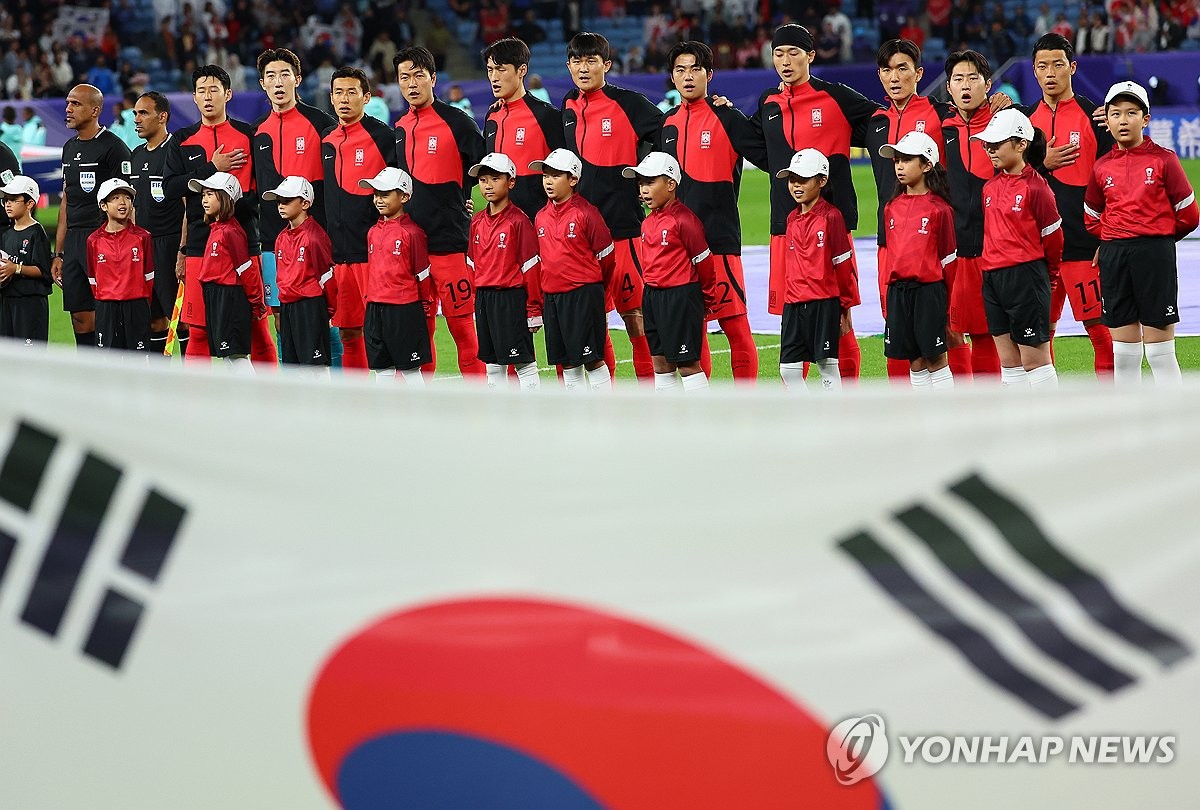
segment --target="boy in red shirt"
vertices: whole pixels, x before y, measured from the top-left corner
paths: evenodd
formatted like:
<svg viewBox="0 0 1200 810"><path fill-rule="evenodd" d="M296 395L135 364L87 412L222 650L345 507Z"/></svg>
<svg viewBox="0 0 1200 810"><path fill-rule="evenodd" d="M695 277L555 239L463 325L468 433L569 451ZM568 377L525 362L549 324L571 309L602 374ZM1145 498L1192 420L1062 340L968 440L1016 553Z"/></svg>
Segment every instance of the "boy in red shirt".
<svg viewBox="0 0 1200 810"><path fill-rule="evenodd" d="M516 167L511 159L500 153L490 153L469 169L470 176L477 177L481 194L487 202L486 208L474 216L470 225L467 249L467 263L474 270L476 281L476 326L480 358L486 365L488 388L497 389L506 386L506 366L514 366L522 390L535 391L541 387L532 336L543 324L537 237L528 216L509 199L518 179Z"/></svg>
<svg viewBox="0 0 1200 810"><path fill-rule="evenodd" d="M1105 98L1106 121L1117 146L1095 163L1085 194L1084 219L1088 231L1102 240L1098 252L1104 324L1111 329L1114 355L1114 381L1119 385L1140 384L1143 349L1157 384L1178 384L1183 380L1175 352L1174 331L1179 318L1178 283L1175 242L1196 228L1200 217L1192 188L1175 153L1156 144L1143 134L1150 118L1147 92L1133 81L1113 84Z"/></svg>
<svg viewBox="0 0 1200 810"><path fill-rule="evenodd" d="M714 302L715 269L702 224L693 212L677 199L676 191L682 177L680 165L674 157L662 152L651 152L636 166L623 169L624 178L637 178L640 198L650 212L641 227L644 291L643 308L645 331L654 367L656 392L668 392L679 388L681 376L684 393L708 389L709 382L701 367L701 352L706 320L706 303Z"/></svg>
<svg viewBox="0 0 1200 810"><path fill-rule="evenodd" d="M97 194L99 206L108 220L87 238L87 274L96 302L96 347L144 351L148 350L150 338L150 299L154 276L152 241L149 232L132 223L134 188L122 178L112 178L102 184Z"/></svg>
<svg viewBox="0 0 1200 810"><path fill-rule="evenodd" d="M421 365L431 362L432 352L426 318L433 310L433 295L426 235L403 210L412 194L412 178L402 169L387 166L372 179L359 180L360 187L373 189L375 206L382 218L367 232L367 275L365 291L366 304L364 334L369 367L376 372L378 383L394 382L398 369L408 386L424 387Z"/></svg>
<svg viewBox="0 0 1200 810"><path fill-rule="evenodd" d="M541 284L544 295L544 321L548 363L563 366L564 387L569 392L583 392L585 368L588 383L594 392L611 390L611 376L604 360L604 347L607 334L605 291L613 276L616 265L612 235L599 210L575 191L583 170L580 157L564 149L555 149L543 160L530 162L530 167L543 173L543 183L549 202L537 215L535 223L541 260Z"/></svg>
<svg viewBox="0 0 1200 810"><path fill-rule="evenodd" d="M315 197L314 187L307 179L294 175L285 178L279 186L263 193L263 201L277 203L279 215L288 226L275 237L276 290L280 305L280 344L283 363L313 367L323 376L327 376L331 361L329 321L336 309L337 288L333 270L331 242L326 232L310 213Z"/></svg>
<svg viewBox="0 0 1200 810"><path fill-rule="evenodd" d="M787 217L784 246L784 300L781 336L780 373L789 393L805 392L803 370L805 362L816 363L824 390L841 390L838 358L840 337L850 331L850 308L857 303L857 286L853 268L850 235L840 210L820 195L828 180L830 163L820 151L809 148L796 152L788 167L779 171L775 177L787 180L789 190L799 206Z"/></svg>

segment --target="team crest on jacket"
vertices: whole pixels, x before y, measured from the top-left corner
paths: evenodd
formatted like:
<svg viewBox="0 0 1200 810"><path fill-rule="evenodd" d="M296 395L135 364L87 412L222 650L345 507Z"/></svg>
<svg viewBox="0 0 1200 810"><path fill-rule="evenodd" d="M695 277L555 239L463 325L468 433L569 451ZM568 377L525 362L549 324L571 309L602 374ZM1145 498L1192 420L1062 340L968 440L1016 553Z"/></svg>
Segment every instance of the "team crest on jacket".
<svg viewBox="0 0 1200 810"><path fill-rule="evenodd" d="M218 250L219 241L213 241L211 244L209 256L215 257L219 255Z"/></svg>
<svg viewBox="0 0 1200 810"><path fill-rule="evenodd" d="M917 233L924 235L929 234L927 229L929 221L929 217L922 217L921 219L920 226Z"/></svg>
<svg viewBox="0 0 1200 810"><path fill-rule="evenodd" d="M93 171L80 171L80 185L83 191L91 193L95 189L96 183L96 173Z"/></svg>
<svg viewBox="0 0 1200 810"><path fill-rule="evenodd" d="M356 148L354 154L354 166L360 166L364 165L364 149L360 148Z"/></svg>
<svg viewBox="0 0 1200 810"><path fill-rule="evenodd" d="M1073 145L1079 145L1081 141L1081 133L1077 131L1071 131L1069 138L1069 142Z"/></svg>
<svg viewBox="0 0 1200 810"><path fill-rule="evenodd" d="M915 131L919 132L924 133L926 128L926 122L922 120L921 121L917 121L915 127Z"/></svg>
<svg viewBox="0 0 1200 810"><path fill-rule="evenodd" d="M570 222L568 226L568 231L567 238L572 239L576 238L576 222Z"/></svg>
<svg viewBox="0 0 1200 810"><path fill-rule="evenodd" d="M817 247L822 249L825 245L825 232L822 230L817 230Z"/></svg>
<svg viewBox="0 0 1200 810"><path fill-rule="evenodd" d="M506 232L500 232L498 236L498 243L497 247L500 249L505 249L507 246L507 236Z"/></svg>
<svg viewBox="0 0 1200 810"><path fill-rule="evenodd" d="M402 240L397 238L394 242L393 255L399 256L402 252Z"/></svg>
<svg viewBox="0 0 1200 810"><path fill-rule="evenodd" d="M96 263L106 263L105 254L101 253L97 255Z"/></svg>
<svg viewBox="0 0 1200 810"><path fill-rule="evenodd" d="M661 233L661 237L660 246L669 246L668 235L668 229L662 229Z"/></svg>
<svg viewBox="0 0 1200 810"><path fill-rule="evenodd" d="M700 138L700 142L701 148L710 148L711 144L711 130L702 130Z"/></svg>
<svg viewBox="0 0 1200 810"><path fill-rule="evenodd" d="M300 246L298 250L297 262L302 264L305 260L305 256L306 246Z"/></svg>
<svg viewBox="0 0 1200 810"><path fill-rule="evenodd" d="M1145 185L1154 185L1154 171L1153 167L1147 167L1145 170L1146 178L1144 182Z"/></svg>
<svg viewBox="0 0 1200 810"><path fill-rule="evenodd" d="M1018 194L1015 197L1014 203L1011 209L1014 212L1021 212L1022 210L1023 195Z"/></svg>
<svg viewBox="0 0 1200 810"><path fill-rule="evenodd" d="M821 108L814 108L811 112L811 126L818 127L822 125L822 118L823 114Z"/></svg>
<svg viewBox="0 0 1200 810"><path fill-rule="evenodd" d="M438 136L429 136L427 143L427 154L436 154L438 145Z"/></svg>
<svg viewBox="0 0 1200 810"><path fill-rule="evenodd" d="M140 262L141 260L139 253L139 248L135 246L136 247L132 247L132 255L131 262Z"/></svg>
<svg viewBox="0 0 1200 810"><path fill-rule="evenodd" d="M152 199L156 202L163 202L165 199L165 193L162 179L151 180L150 189Z"/></svg>
<svg viewBox="0 0 1200 810"><path fill-rule="evenodd" d="M298 155L304 154L305 150L305 136L297 136L295 139L295 150Z"/></svg>
<svg viewBox="0 0 1200 810"><path fill-rule="evenodd" d="M611 136L612 132L612 118L602 118L601 127L602 136L607 137Z"/></svg>
<svg viewBox="0 0 1200 810"><path fill-rule="evenodd" d="M525 127L517 127L515 133L515 144L518 146L523 146L525 141L526 129Z"/></svg>

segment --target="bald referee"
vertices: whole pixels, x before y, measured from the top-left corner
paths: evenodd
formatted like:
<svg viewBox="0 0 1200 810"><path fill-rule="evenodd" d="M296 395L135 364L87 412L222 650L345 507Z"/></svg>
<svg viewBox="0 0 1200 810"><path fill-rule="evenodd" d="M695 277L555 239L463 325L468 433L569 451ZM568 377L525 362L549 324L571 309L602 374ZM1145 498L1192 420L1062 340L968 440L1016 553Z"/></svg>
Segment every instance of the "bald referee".
<svg viewBox="0 0 1200 810"><path fill-rule="evenodd" d="M98 205L95 192L107 180L118 177L127 181L131 172L131 152L119 137L99 125L98 118L104 102L103 94L93 85L80 84L71 89L66 100L65 125L76 133L63 147L63 196L58 215L55 248L51 269L52 280L63 290L63 309L70 313L77 346L95 346L95 304L86 273L87 237L106 220Z"/></svg>

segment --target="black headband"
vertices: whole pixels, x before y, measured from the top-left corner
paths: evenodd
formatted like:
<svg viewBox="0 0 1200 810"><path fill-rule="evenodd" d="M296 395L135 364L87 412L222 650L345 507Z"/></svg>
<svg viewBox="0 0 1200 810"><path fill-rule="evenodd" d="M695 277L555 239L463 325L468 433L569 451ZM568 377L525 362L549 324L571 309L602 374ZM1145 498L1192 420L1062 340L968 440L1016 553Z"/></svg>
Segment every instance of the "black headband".
<svg viewBox="0 0 1200 810"><path fill-rule="evenodd" d="M772 47L794 46L799 47L806 52L812 52L816 47L809 31L803 26L796 24L788 24L778 28L774 33L772 41Z"/></svg>

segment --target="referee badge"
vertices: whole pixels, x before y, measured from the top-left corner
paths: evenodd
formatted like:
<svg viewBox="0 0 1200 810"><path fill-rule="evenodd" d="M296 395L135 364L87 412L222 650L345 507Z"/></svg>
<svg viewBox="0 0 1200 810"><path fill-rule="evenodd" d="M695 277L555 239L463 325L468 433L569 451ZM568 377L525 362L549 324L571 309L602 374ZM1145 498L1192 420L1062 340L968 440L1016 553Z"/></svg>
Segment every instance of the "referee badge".
<svg viewBox="0 0 1200 810"><path fill-rule="evenodd" d="M83 191L89 193L95 189L96 185L96 173L93 171L80 171L80 185Z"/></svg>
<svg viewBox="0 0 1200 810"><path fill-rule="evenodd" d="M165 193L162 179L151 180L150 187L151 196L155 202L163 202L165 198Z"/></svg>

